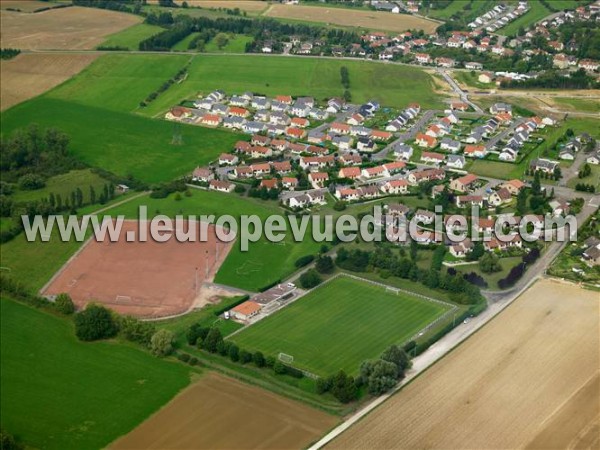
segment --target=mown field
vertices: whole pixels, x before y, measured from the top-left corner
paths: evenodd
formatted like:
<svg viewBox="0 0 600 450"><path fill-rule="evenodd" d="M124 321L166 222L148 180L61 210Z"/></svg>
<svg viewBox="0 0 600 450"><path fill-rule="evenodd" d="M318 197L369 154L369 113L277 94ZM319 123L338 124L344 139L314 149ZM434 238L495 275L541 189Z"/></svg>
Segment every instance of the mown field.
<svg viewBox="0 0 600 450"><path fill-rule="evenodd" d="M421 329L447 311L446 307L402 293L396 294L372 284L342 276L311 292L301 299L233 336L231 340L246 349L259 350L268 355L276 356L281 352L294 356L293 365L323 376L331 375L341 369L349 373L356 374L362 361L376 357L392 344L403 344Z"/></svg>
<svg viewBox="0 0 600 450"><path fill-rule="evenodd" d="M252 291L256 291L291 274L296 268L294 264L297 259L308 254L315 254L319 249L321 244L315 242L308 236L301 242L295 243L290 231L282 243L272 243L263 238L255 243L251 243L247 252L240 251L239 241L233 246L215 278L215 282ZM138 217L138 206L143 205L147 206L149 217L159 213L173 217L178 214L189 215L213 215L217 218L228 213L237 219L241 215L256 215L264 221L269 215L283 213L274 201L265 201L229 194L193 189L191 198L183 196L180 201L175 201L173 196L163 199L154 199L144 196L110 210L106 213L115 216L121 214L133 219Z"/></svg>
<svg viewBox="0 0 600 450"><path fill-rule="evenodd" d="M138 50L139 42L165 30L159 26L141 23L132 26L109 36L100 45L100 47L119 47L131 50Z"/></svg>
<svg viewBox="0 0 600 450"><path fill-rule="evenodd" d="M0 401L3 428L22 439L29 447L60 450L73 449L79 450L104 448L116 438L128 432L147 418L187 385L190 379L189 369L182 365L167 362L128 345L108 342L94 343L82 343L75 338L72 324L68 321L15 302L3 297L0 301L1 337L0 344L2 363L0 382L2 393Z"/></svg>
<svg viewBox="0 0 600 450"><path fill-rule="evenodd" d="M250 91L267 95L287 94L296 96L307 95L320 100L344 94L340 79L340 68L345 65L349 71L352 99L355 103L367 101L372 99L380 101L385 106L404 108L411 102L419 102L423 108L442 108L444 99L433 92L433 81L430 75L418 68L361 61L343 61L335 59L304 58L252 55L227 56L222 55L198 55L192 61L186 81L169 89L147 108L140 112L146 115L154 115L165 112L168 108L186 98L192 98L199 93L206 94L215 89L223 89L229 94ZM187 58L180 54L177 58Z"/></svg>
<svg viewBox="0 0 600 450"><path fill-rule="evenodd" d="M188 173L198 165L204 165L224 151L229 151L240 136L234 133L192 126L180 126L176 131L174 124L160 119L154 119L135 114L140 102L178 71L189 60L186 56L138 55L109 55L99 59L79 75L44 95L16 106L2 114L2 132L8 134L14 130L35 122L42 127L57 127L71 136L71 150L76 157L92 166L97 166L123 176L130 174L137 178L151 183L171 180ZM182 136L182 145L172 145L174 132Z"/></svg>

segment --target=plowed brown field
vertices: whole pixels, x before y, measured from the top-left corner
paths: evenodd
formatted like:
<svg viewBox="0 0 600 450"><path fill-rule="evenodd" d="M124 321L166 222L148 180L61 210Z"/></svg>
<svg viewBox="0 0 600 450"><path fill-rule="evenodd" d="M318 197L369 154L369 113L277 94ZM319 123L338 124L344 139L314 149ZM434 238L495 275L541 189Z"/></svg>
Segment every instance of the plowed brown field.
<svg viewBox="0 0 600 450"><path fill-rule="evenodd" d="M103 42L106 36L141 22L141 17L135 15L100 9L80 7L69 7L65 8L54 9L37 13L24 13L0 10L1 29L2 29L0 41L1 48L38 49L92 49Z"/></svg>
<svg viewBox="0 0 600 450"><path fill-rule="evenodd" d="M274 4L263 14L270 17L315 22L322 22L330 24L351 27L360 27L368 29L400 32L412 29L421 29L428 33L432 33L441 23L411 15L343 8L332 8L320 6L286 5L280 4Z"/></svg>
<svg viewBox="0 0 600 450"><path fill-rule="evenodd" d="M489 324L379 408L331 443L330 448L401 448L405 449L430 448L459 449L571 448L598 448L600 442L598 437L600 414L600 376L599 293L551 280L543 280L538 282Z"/></svg>
<svg viewBox="0 0 600 450"><path fill-rule="evenodd" d="M157 413L130 433L114 443L110 448L117 450L134 449L298 449L304 448L317 439L336 423L337 419L325 413L269 392L214 373L210 373L184 391Z"/></svg>
<svg viewBox="0 0 600 450"><path fill-rule="evenodd" d="M0 86L0 110L4 110L14 105L41 94L65 81L88 66L99 55L91 54L21 54L15 58L1 63L0 68L2 82Z"/></svg>

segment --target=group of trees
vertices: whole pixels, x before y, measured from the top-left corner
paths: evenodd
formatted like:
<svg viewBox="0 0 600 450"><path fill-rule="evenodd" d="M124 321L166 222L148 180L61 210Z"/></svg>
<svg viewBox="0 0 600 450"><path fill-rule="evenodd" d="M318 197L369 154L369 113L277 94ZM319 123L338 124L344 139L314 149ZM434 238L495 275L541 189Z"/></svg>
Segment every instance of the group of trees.
<svg viewBox="0 0 600 450"><path fill-rule="evenodd" d="M596 188L593 184L579 183L578 182L575 186L575 190L577 191L584 192L595 193Z"/></svg>
<svg viewBox="0 0 600 450"><path fill-rule="evenodd" d="M532 264L540 257L541 253L538 247L533 247L528 253L522 256L522 261L512 268L510 272L502 279L498 281L498 287L501 289L505 289L514 286L518 280L522 278L526 270L527 266Z"/></svg>
<svg viewBox="0 0 600 450"><path fill-rule="evenodd" d="M349 88L350 90L350 85L349 72L347 67L343 65L340 69L341 83L344 89L343 97L346 102L350 102L352 97Z"/></svg>
<svg viewBox="0 0 600 450"><path fill-rule="evenodd" d="M140 107L146 107L150 103L156 99L160 94L170 88L174 84L180 81L186 76L187 72L187 65L179 70L173 77L169 79L165 82L155 91L149 94L146 99L140 102Z"/></svg>
<svg viewBox="0 0 600 450"><path fill-rule="evenodd" d="M8 60L13 58L17 56L17 55L21 53L21 49L9 48L3 48L1 49L0 50L0 59L4 60Z"/></svg>
<svg viewBox="0 0 600 450"><path fill-rule="evenodd" d="M581 179L585 178L591 175L592 171L591 167L589 163L585 163L578 172L578 178Z"/></svg>
<svg viewBox="0 0 600 450"><path fill-rule="evenodd" d="M502 81L501 87L508 89L530 89L534 88L555 89L595 89L599 87L600 83L586 73L584 69L580 69L566 77L554 70L549 70L539 75L535 78L519 81L516 80Z"/></svg>
<svg viewBox="0 0 600 450"><path fill-rule="evenodd" d="M402 349L395 345L391 345L380 357L380 359L373 361L369 360L362 363L360 369L360 374L358 381L360 385L366 385L369 393L376 396L381 395L387 392L395 386L399 380L403 378L406 370L411 366L410 360L404 349Z"/></svg>
<svg viewBox="0 0 600 450"><path fill-rule="evenodd" d="M244 364L252 363L259 368L267 367L272 369L277 374L287 374L300 379L304 376L301 371L290 366L284 364L273 356L265 356L261 351L252 352L242 349L236 344L230 341L225 341L219 329L215 327L205 327L198 323L195 323L190 326L186 334L186 339L188 344L213 354L217 354L229 358L232 362Z"/></svg>

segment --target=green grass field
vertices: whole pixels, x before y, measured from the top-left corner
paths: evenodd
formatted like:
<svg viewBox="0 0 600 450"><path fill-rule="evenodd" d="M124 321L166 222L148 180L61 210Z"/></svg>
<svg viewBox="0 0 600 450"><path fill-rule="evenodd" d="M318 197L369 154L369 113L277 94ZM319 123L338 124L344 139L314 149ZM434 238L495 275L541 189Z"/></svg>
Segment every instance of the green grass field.
<svg viewBox="0 0 600 450"><path fill-rule="evenodd" d="M60 194L63 199L67 198L78 186L83 192L84 203L90 202L90 191L89 187L92 185L99 196L105 183L110 183L89 169L83 169L81 170L73 170L69 172L49 178L46 182L46 186L41 189L31 191L23 190L18 190L12 195L12 199L16 202L25 202L39 200L43 198L47 198L51 193Z"/></svg>
<svg viewBox="0 0 600 450"><path fill-rule="evenodd" d="M353 102L361 102L373 99L380 101L385 106L404 108L411 102L419 102L423 108L442 107L443 98L433 92L433 82L431 76L418 68L396 65L386 65L374 62L356 61L344 61L332 59L304 58L252 55L196 55L192 61L186 81L169 89L141 113L152 116L163 112L173 105L187 98L193 98L199 93L207 93L215 89L223 89L229 94L251 91L268 95L288 94L296 96L310 95L320 100L343 94L343 89L340 83L340 68L345 65L349 71L352 98Z"/></svg>
<svg viewBox="0 0 600 450"><path fill-rule="evenodd" d="M600 102L596 99L572 98L556 97L552 99L559 105L565 107L569 110L585 112L596 113L600 113Z"/></svg>
<svg viewBox="0 0 600 450"><path fill-rule="evenodd" d="M242 35L236 34L230 34L228 43L223 48L219 49L214 40L212 40L206 45L205 50L206 52L215 53L245 53L246 45L248 42L252 42L253 38L249 36Z"/></svg>
<svg viewBox="0 0 600 450"><path fill-rule="evenodd" d="M465 16L467 22L484 13L494 6L494 2L490 0L480 0L476 1L468 0L454 0L444 8L440 9L431 9L425 14L429 17L442 20L448 20L454 16L458 18Z"/></svg>
<svg viewBox="0 0 600 450"><path fill-rule="evenodd" d="M301 242L295 243L289 231L285 240L280 243L272 243L263 238L255 243L250 243L248 252L240 251L239 241L233 247L217 274L215 282L254 291L288 276L296 270L294 263L299 258L308 254L315 254L322 245L307 237ZM190 215L209 215L214 214L217 218L228 213L237 218L241 215L256 215L265 220L269 215L282 213L276 202L266 201L245 197L241 197L236 194L225 194L212 191L192 190L192 197L184 197L179 201L175 201L173 196L163 199L153 199L147 196L142 197L112 209L106 213L113 216L122 214L129 218L137 218L139 205L146 205L150 216L159 213L173 217L177 214Z"/></svg>
<svg viewBox="0 0 600 450"><path fill-rule="evenodd" d="M268 355L276 356L281 352L294 356L294 366L325 376L330 375L341 369L349 373L356 374L362 361L377 357L390 345L404 343L421 329L447 311L446 307L402 293L398 295L375 285L343 276L335 279L278 312L235 335L231 339L242 348L261 351Z"/></svg>
<svg viewBox="0 0 600 450"><path fill-rule="evenodd" d="M472 264L454 266L458 273L459 272L465 274L472 272L474 272L483 277L488 284L488 289L493 290L497 290L498 286L497 284L499 280L507 276L507 275L511 269L522 261L522 257L517 256L500 258L499 262L502 268L501 271L489 274L484 273L480 270L478 261Z"/></svg>
<svg viewBox="0 0 600 450"><path fill-rule="evenodd" d="M165 30L159 26L140 23L109 36L106 39L99 47L119 47L126 48L130 50L138 50L140 42Z"/></svg>
<svg viewBox="0 0 600 450"><path fill-rule="evenodd" d="M68 321L4 298L0 302L2 368L0 381L2 393L0 400L2 427L25 442L28 447L60 450L104 448L115 439L131 430L157 410L188 384L190 379L189 370L183 365L167 362L128 345L108 342L82 343L75 338L72 324Z"/></svg>
<svg viewBox="0 0 600 450"><path fill-rule="evenodd" d="M497 31L498 34L509 36L517 35L516 34L520 27L526 28L552 14L550 10L538 0L528 0L529 8L530 8L528 12ZM565 9L575 9L580 3L576 0L553 0L550 2L555 9L561 11Z"/></svg>

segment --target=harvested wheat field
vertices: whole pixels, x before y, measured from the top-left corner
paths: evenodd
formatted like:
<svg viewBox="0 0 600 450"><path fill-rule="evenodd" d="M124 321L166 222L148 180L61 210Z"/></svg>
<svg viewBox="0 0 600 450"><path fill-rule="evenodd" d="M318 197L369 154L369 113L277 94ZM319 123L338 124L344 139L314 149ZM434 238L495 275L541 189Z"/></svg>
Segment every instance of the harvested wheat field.
<svg viewBox="0 0 600 450"><path fill-rule="evenodd" d="M79 7L68 7L40 12L32 14L0 10L1 30L0 45L4 48L35 49L93 49L104 41L106 36L141 22L141 17L129 14L100 9Z"/></svg>
<svg viewBox="0 0 600 450"><path fill-rule="evenodd" d="M401 448L405 449L430 448L462 449L571 448L599 448L598 436L600 415L600 361L599 312L600 298L599 293L551 280L543 280L538 282L496 318L446 357L368 416L330 443L331 448Z"/></svg>
<svg viewBox="0 0 600 450"><path fill-rule="evenodd" d="M38 10L43 9L51 8L61 6L57 3L49 3L45 1L31 0L0 0L0 9L10 9L28 13L32 13Z"/></svg>
<svg viewBox="0 0 600 450"><path fill-rule="evenodd" d="M360 27L375 30L382 30L394 32L401 32L410 29L421 29L428 33L432 33L439 26L440 22L410 15L351 9L310 6L274 4L263 15L276 18L290 19L314 22L324 22L329 24L352 27Z"/></svg>
<svg viewBox="0 0 600 450"><path fill-rule="evenodd" d="M162 409L127 435L115 442L110 448L117 450L132 449L295 449L305 448L337 423L337 419L325 413L253 386L213 373L209 373L180 394Z"/></svg>
<svg viewBox="0 0 600 450"><path fill-rule="evenodd" d="M187 0L187 3L191 6L205 8L227 8L231 9L238 8L243 11L254 13L260 12L264 10L269 6L267 2L256 0ZM148 3L152 4L154 3L158 3L158 0L149 0ZM179 0L175 3L180 4Z"/></svg>
<svg viewBox="0 0 600 450"><path fill-rule="evenodd" d="M1 63L0 68L2 82L0 88L0 111L5 109L41 94L65 81L88 66L99 55L89 54L20 54L15 58Z"/></svg>

